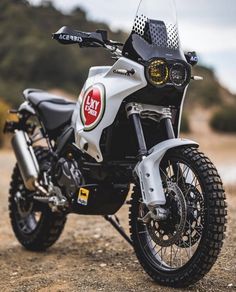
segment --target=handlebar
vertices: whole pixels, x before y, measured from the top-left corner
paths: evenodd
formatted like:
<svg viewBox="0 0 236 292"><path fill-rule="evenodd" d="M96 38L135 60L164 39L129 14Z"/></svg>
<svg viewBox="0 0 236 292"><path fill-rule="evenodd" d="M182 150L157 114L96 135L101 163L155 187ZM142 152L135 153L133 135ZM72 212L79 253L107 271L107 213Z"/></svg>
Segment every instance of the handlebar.
<svg viewBox="0 0 236 292"><path fill-rule="evenodd" d="M115 59L116 59L122 56L122 51L118 48L124 45L119 42L113 41L108 39L107 31L103 30L96 30L96 32L83 32L72 29L66 26L64 26L57 31L57 32L52 35L52 38L58 41L59 43L67 45L68 44L78 44L81 48L85 47L89 47L94 48L101 47L105 48L110 51L113 55ZM198 63L198 58L195 52L189 52L185 53L185 57L188 63L193 66Z"/></svg>

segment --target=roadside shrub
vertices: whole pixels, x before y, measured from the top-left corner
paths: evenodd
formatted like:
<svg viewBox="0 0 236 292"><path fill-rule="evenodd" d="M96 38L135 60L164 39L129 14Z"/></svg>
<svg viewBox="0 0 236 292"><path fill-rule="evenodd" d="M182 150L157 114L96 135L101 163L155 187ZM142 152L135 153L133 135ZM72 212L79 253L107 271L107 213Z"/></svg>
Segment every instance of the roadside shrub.
<svg viewBox="0 0 236 292"><path fill-rule="evenodd" d="M235 133L236 133L236 105L232 106L228 106L230 105L223 107L215 113L212 117L210 121L210 124L212 128L213 129L220 132Z"/></svg>
<svg viewBox="0 0 236 292"><path fill-rule="evenodd" d="M5 122L6 119L8 114L9 105L5 102L1 100L0 101L0 147L4 146L3 145L4 139L3 129Z"/></svg>
<svg viewBox="0 0 236 292"><path fill-rule="evenodd" d="M185 112L184 114L183 112L181 123L181 129L180 129L182 133L189 133L190 131L190 125L188 117Z"/></svg>

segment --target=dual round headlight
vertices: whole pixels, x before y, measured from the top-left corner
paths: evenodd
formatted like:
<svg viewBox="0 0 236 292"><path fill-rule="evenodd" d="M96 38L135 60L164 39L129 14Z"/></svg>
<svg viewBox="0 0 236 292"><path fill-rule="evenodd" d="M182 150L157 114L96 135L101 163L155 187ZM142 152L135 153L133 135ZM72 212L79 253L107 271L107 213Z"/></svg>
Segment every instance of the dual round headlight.
<svg viewBox="0 0 236 292"><path fill-rule="evenodd" d="M189 79L189 75L190 75L188 66L186 63L186 65L182 63L176 62L177 63L169 62L165 61L167 60L160 59L156 59L152 61L151 61L147 67L147 69L146 73L148 79L151 84L157 87L162 87L168 84L168 85L172 84L176 87L182 87L186 85Z"/></svg>
<svg viewBox="0 0 236 292"><path fill-rule="evenodd" d="M169 76L169 72L168 65L164 60L155 60L151 62L148 67L148 72L149 80L153 85L160 86L164 85L167 81Z"/></svg>
<svg viewBox="0 0 236 292"><path fill-rule="evenodd" d="M188 74L186 67L182 64L180 63L176 63L171 67L170 72L170 79L173 84L178 87L180 86L180 87L184 85L186 82Z"/></svg>

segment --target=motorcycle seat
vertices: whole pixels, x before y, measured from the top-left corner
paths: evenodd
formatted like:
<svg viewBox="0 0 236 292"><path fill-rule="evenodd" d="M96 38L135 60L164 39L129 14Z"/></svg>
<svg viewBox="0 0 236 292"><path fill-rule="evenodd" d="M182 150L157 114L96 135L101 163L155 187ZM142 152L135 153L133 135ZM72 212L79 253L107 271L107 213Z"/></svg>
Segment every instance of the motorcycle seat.
<svg viewBox="0 0 236 292"><path fill-rule="evenodd" d="M50 102L54 104L64 104L62 105L71 104L75 104L75 103L62 97L43 91L39 89L25 89L23 93L25 99L31 103L34 107L38 107L42 102Z"/></svg>
<svg viewBox="0 0 236 292"><path fill-rule="evenodd" d="M33 89L28 89L24 91L24 96L26 100L30 102L35 109L39 116L45 127L49 131L54 131L59 128L70 123L76 104L75 102L67 100L59 96L51 94L47 92L41 90Z"/></svg>

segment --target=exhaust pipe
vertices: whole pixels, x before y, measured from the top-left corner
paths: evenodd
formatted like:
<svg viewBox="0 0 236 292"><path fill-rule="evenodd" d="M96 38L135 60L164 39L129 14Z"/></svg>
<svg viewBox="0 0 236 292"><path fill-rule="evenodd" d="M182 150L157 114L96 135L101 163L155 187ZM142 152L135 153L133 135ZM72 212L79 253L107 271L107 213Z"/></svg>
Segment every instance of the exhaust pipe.
<svg viewBox="0 0 236 292"><path fill-rule="evenodd" d="M39 173L39 166L32 146L31 145L29 137L27 133L23 131L19 130L20 131L16 131L11 141L12 145L17 161L18 166L26 188L31 191L38 189L37 187L38 183L37 181Z"/></svg>

